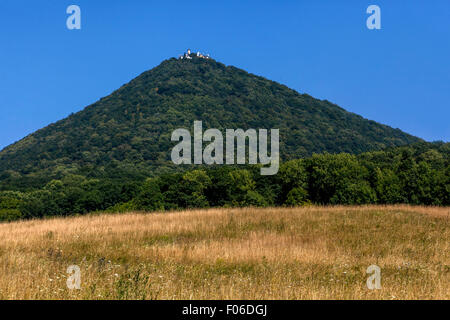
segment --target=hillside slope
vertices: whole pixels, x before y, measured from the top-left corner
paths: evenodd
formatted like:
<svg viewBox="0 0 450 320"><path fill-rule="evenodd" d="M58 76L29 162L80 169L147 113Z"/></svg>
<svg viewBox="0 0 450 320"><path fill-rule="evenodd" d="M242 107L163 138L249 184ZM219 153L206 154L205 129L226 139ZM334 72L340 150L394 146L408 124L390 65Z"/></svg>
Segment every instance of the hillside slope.
<svg viewBox="0 0 450 320"><path fill-rule="evenodd" d="M170 141L172 130L182 127L192 129L193 120L202 120L204 128L234 129L263 128L280 128L280 152L283 161L325 151L333 153L340 152L356 153L412 143L421 140L398 130L363 118L327 101L318 100L306 94L301 94L282 85L231 66L226 66L218 62L195 57L191 60L178 60L174 58L164 61L158 66L142 74L111 94L77 113L35 132L0 152L0 184L22 181L24 185L38 185L69 173L80 173L84 175L117 177L150 175L171 169L170 152L175 143Z"/></svg>

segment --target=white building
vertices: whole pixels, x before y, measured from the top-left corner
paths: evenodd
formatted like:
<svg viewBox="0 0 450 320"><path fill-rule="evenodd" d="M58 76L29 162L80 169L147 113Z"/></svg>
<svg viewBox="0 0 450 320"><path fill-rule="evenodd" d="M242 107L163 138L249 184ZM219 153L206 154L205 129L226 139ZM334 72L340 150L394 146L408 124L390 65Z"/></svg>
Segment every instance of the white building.
<svg viewBox="0 0 450 320"><path fill-rule="evenodd" d="M182 55L179 55L179 59L192 59L191 54L192 53L190 49L187 49L187 52ZM196 54L196 55L198 58L209 59L210 57L210 55L209 54L205 55L198 51Z"/></svg>

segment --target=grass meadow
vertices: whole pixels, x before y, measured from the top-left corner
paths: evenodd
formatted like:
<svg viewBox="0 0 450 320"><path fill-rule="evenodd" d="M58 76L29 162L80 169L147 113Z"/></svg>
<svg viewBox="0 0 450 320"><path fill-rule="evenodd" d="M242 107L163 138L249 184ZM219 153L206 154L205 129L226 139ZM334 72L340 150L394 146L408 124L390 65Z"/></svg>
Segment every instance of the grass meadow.
<svg viewBox="0 0 450 320"><path fill-rule="evenodd" d="M100 214L43 220L34 220L0 224L0 299L450 299L450 208L402 206L318 207L312 206L297 208L271 208L213 209L163 213ZM381 290L368 290L366 268L374 264L381 268ZM67 289L67 268L71 265L79 265L81 272L81 289Z"/></svg>

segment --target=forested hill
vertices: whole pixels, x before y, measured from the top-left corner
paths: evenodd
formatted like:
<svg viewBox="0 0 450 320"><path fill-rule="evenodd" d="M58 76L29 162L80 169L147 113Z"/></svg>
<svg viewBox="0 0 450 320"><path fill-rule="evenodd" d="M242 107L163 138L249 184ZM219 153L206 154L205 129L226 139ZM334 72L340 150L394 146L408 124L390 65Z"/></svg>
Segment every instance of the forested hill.
<svg viewBox="0 0 450 320"><path fill-rule="evenodd" d="M170 141L172 131L178 127L192 128L194 120L203 120L203 128L280 129L280 150L282 161L324 152L336 153L340 152L357 153L418 142L420 139L393 128L363 118L327 101L318 100L306 94L301 94L283 85L215 61L194 57L190 60L168 59L158 66L142 74L117 90L81 111L46 127L7 147L0 152L0 188L10 185L21 187L41 186L52 179L59 178L68 174L79 174L92 177L134 178L155 175L172 168L170 160L170 152L175 143Z"/></svg>

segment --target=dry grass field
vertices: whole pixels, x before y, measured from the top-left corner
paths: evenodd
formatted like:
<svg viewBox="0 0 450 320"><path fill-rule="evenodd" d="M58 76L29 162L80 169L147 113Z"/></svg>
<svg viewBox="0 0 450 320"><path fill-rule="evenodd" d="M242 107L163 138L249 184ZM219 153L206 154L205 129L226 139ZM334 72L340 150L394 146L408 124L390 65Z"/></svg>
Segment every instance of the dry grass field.
<svg viewBox="0 0 450 320"><path fill-rule="evenodd" d="M334 207L219 209L150 214L136 213L109 215L98 215L0 224L0 299L450 299L450 239L450 208L395 206L368 206L364 207ZM381 290L369 290L366 285L366 268L374 263L381 268ZM81 290L69 290L66 285L68 275L66 271L69 265L78 265L81 269Z"/></svg>

